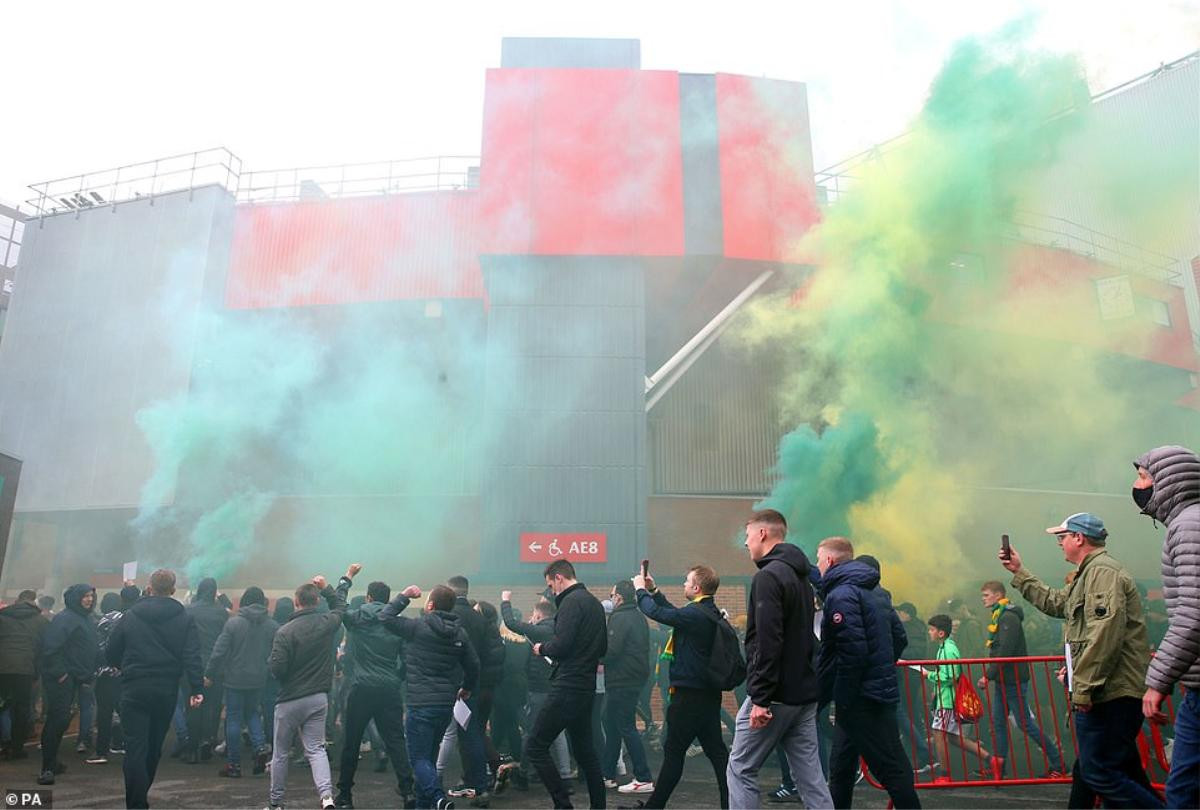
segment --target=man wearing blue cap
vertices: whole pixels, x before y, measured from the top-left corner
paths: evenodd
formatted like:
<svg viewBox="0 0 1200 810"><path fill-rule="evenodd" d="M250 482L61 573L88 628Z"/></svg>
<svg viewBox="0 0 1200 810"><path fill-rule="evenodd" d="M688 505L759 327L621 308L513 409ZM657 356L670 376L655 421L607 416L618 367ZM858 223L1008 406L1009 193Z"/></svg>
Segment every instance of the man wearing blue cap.
<svg viewBox="0 0 1200 810"><path fill-rule="evenodd" d="M1068 652L1068 683L1074 715L1079 753L1074 769L1071 807L1093 807L1094 794L1102 797L1107 807L1163 808L1163 802L1152 790L1142 768L1136 742L1143 721L1141 699L1150 655L1140 595L1130 574L1106 552L1107 532L1100 518L1089 513L1075 513L1045 532L1056 536L1066 561L1077 566L1074 578L1064 589L1052 589L1023 567L1017 549L1000 553L1001 564L1014 575L1011 582L1038 610L1050 616L1065 619L1064 633Z"/></svg>

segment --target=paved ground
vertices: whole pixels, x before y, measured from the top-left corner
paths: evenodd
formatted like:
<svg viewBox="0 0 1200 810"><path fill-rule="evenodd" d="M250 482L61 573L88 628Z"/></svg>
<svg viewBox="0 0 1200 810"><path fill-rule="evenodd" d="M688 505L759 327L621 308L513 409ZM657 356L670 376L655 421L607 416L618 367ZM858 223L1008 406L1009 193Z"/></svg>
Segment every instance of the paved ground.
<svg viewBox="0 0 1200 810"><path fill-rule="evenodd" d="M190 766L166 758L150 797L153 808L261 808L267 804L267 777L250 775L236 781L216 777L220 760ZM55 808L83 807L92 808L124 807L120 757L115 757L106 765L87 765L64 742L64 760L69 770L59 778L52 791ZM1066 786L927 790L920 793L924 806L937 808L1044 807L1066 806ZM673 808L713 808L718 807L714 778L707 761L702 756L687 761L684 778L671 800ZM391 775L374 773L368 760L364 760L355 789L356 808L392 808L397 806ZM6 791L36 788L37 746L30 746L30 760L0 762L0 787ZM288 804L292 807L318 807L308 768L294 765L289 775ZM491 805L495 808L550 808L548 796L536 786L527 793L512 791L497 796ZM855 808L884 808L887 802L885 794L863 783L856 790ZM767 791L779 785L777 768L764 769L762 783ZM614 791L609 793L609 808L633 803ZM580 806L586 806L586 789L579 784L576 794ZM657 770L658 754L651 755L652 768ZM777 805L785 808L799 805Z"/></svg>

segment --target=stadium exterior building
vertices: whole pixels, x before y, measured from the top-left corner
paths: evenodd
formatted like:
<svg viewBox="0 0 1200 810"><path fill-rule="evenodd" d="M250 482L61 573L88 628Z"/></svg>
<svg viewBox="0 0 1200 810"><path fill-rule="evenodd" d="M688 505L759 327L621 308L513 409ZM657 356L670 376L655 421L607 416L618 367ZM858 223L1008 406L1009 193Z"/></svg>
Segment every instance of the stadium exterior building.
<svg viewBox="0 0 1200 810"><path fill-rule="evenodd" d="M448 474L419 488L363 493L326 490L318 483L282 492L256 530L255 549L233 581L286 588L312 566L288 560L289 534L316 515L344 514L351 536L329 538L340 559L371 531L370 549L389 541L413 500L436 501L450 520L418 542L453 553L456 568L487 582L528 582L557 550L583 563L592 581L629 574L648 555L660 572L678 573L701 558L733 578L753 572L735 539L753 503L767 492L783 425L771 392L782 371L778 357L748 357L726 338L730 318L749 299L785 288L806 268L788 264L789 248L833 206L863 161L886 160L886 148L814 172L805 86L792 81L641 69L637 41L505 40L501 67L487 71L481 155L253 173L222 148L36 185L33 218L25 224L16 287L0 347L0 450L24 462L0 587L4 591L106 576L138 554L130 523L156 462L136 417L146 404L187 394L198 364L212 363L200 334L182 348L161 319L164 290L176 306L215 309L243 322L282 317L328 336L365 309L390 319L437 358L446 401ZM1096 170L1077 149L1052 181L1064 189L1059 209L1027 215L1013 226L1025 265L1096 290L1095 330L1108 318L1145 318L1156 334L1129 362L1174 386L1181 421L1199 410L1197 200L1158 245L1134 245L1114 217L1070 196L1071 177ZM1193 57L1095 102L1101 115L1121 132L1199 141L1200 61ZM1029 498L1058 520L1061 501L1012 481L997 487L997 514ZM501 440L481 459L454 438L457 424L488 425ZM1114 491L1104 477L1040 484L1043 489ZM427 571L414 562L412 578L445 576L445 558L432 554ZM463 356L463 342L484 347L483 357ZM1194 179L1196 166L1170 168ZM191 486L183 468L177 495Z"/></svg>

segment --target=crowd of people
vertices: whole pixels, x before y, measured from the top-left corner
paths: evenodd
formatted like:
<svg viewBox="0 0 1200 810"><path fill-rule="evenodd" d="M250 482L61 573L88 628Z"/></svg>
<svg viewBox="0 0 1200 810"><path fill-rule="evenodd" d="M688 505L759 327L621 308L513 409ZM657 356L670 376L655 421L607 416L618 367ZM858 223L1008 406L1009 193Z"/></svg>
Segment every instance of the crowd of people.
<svg viewBox="0 0 1200 810"><path fill-rule="evenodd" d="M376 771L394 775L398 806L432 808L487 807L495 794L541 784L555 807L571 807L576 781L584 783L590 807L605 808L611 790L631 807L666 808L689 756L703 754L711 764L720 807L760 807L760 772L768 761L780 763L785 783L766 798L817 808L850 808L862 760L897 808L920 807L915 776L947 767L951 748L977 760L986 778L1005 780L1013 727L1044 753L1045 777L1072 777L1070 807L1198 807L1200 798L1200 457L1183 447L1158 447L1137 460L1133 499L1139 511L1167 527L1161 556L1166 627L1152 658L1142 592L1108 550L1108 533L1098 515L1076 512L1048 530L1073 568L1064 587L1049 586L1025 567L1015 546L998 551L1011 581L987 580L978 588L985 624L959 599L922 622L912 602L895 603L881 583L881 564L841 536L820 541L814 559L787 540L788 524L779 511L759 510L745 524L745 547L757 570L750 583L745 613L733 619L715 603L721 578L704 563L687 570L680 604L672 604L646 568L597 595L588 590L568 560L552 561L543 572L546 589L524 614L504 589L497 605L471 598L469 580L458 575L424 593L416 584L397 592L379 580L351 600L359 563L332 582L318 575L269 609L262 588L246 588L235 611L212 579L202 580L187 607L175 598L175 573L156 570L143 590L130 582L96 606L96 589L83 583L66 589L60 612L28 590L0 612L0 692L5 759L26 759L29 734L41 718L39 785L52 785L66 770L60 750L74 713L79 715L78 751L97 769L121 754L127 807L145 807L172 727L171 756L195 765L223 755L219 778L267 774L269 807L284 806L289 767L306 763L320 806L351 808L365 740ZM1025 613L1009 596L1011 588L1038 613L1062 621L1067 664L1057 672L1069 694L1077 753L1071 764L1034 709ZM1164 794L1157 792L1143 769L1135 741L1145 722L1163 723L1164 702L1176 686L1173 759ZM963 704L964 658L985 658L973 685L988 696L990 738L968 732L980 715ZM666 714L661 729L654 721L650 695L658 688ZM724 695L732 690L741 702L735 718L724 711ZM661 766L652 773L646 748L661 746ZM461 766L462 784L445 787L455 759ZM912 701L914 687L930 700Z"/></svg>

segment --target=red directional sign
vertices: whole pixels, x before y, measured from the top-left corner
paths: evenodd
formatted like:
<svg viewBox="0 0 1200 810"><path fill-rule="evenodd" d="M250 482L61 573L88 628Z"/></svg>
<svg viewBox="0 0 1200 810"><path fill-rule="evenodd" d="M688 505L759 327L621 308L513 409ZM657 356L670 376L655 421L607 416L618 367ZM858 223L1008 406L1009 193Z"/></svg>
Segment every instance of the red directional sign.
<svg viewBox="0 0 1200 810"><path fill-rule="evenodd" d="M606 533L571 533L567 534L526 532L520 534L520 561L525 562L551 562L558 559L566 559L573 563L602 563L606 561Z"/></svg>

